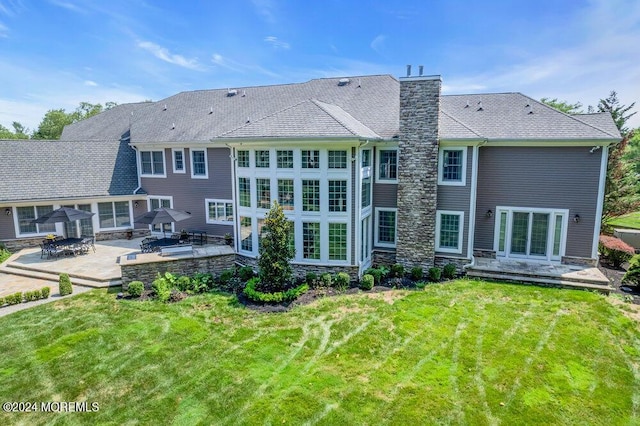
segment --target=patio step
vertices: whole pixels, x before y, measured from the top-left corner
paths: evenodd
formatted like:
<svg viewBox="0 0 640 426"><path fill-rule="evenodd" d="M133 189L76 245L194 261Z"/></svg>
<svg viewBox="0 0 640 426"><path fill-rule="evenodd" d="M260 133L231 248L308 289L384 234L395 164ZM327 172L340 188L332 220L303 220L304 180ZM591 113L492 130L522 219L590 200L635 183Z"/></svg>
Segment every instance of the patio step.
<svg viewBox="0 0 640 426"><path fill-rule="evenodd" d="M9 262L0 265L0 272L6 274L40 279L57 283L59 280L59 274L56 272L48 272L40 270L35 270L24 266ZM123 285L121 278L112 278L102 279L74 274L70 273L69 276L71 280L72 284L82 286L96 288L100 288Z"/></svg>
<svg viewBox="0 0 640 426"><path fill-rule="evenodd" d="M467 269L467 277L474 278L521 283L533 284L545 286L573 289L594 290L608 295L612 289L609 284L599 280L589 279L582 280L572 277L566 277L560 278L544 276L539 276L513 273L504 271L497 271L485 270L474 268Z"/></svg>

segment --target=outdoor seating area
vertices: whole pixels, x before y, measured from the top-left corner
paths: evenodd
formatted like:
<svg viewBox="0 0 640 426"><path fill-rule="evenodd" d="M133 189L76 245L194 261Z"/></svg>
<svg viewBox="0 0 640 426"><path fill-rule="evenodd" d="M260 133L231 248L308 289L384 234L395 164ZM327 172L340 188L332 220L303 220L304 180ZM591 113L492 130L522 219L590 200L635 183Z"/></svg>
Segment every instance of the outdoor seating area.
<svg viewBox="0 0 640 426"><path fill-rule="evenodd" d="M71 255L76 256L74 255L88 254L91 250L95 253L95 237L67 238L60 236L55 236L51 239L44 239L40 245L41 251L41 258L47 257L47 258Z"/></svg>

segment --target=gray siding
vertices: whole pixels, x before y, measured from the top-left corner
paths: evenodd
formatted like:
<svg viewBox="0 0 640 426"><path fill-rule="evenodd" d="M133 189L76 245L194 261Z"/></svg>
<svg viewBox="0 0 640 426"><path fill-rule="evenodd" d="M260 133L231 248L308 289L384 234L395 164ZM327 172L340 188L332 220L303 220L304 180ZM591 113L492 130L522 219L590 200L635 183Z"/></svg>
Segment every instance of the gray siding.
<svg viewBox="0 0 640 426"><path fill-rule="evenodd" d="M397 184L385 184L373 183L373 197L372 204L373 208L378 207L384 207L393 208L397 207Z"/></svg>
<svg viewBox="0 0 640 426"><path fill-rule="evenodd" d="M506 206L569 209L566 255L591 258L593 233L595 224L600 165L603 149L590 153L590 147L481 147L479 151L478 180L475 238L474 249L493 250L494 226L494 218L488 218L485 213L491 209L494 213L497 206ZM572 219L576 214L580 215L580 223L575 223Z"/></svg>
<svg viewBox="0 0 640 426"><path fill-rule="evenodd" d="M232 200L232 178L230 152L228 148L207 148L208 174L208 179L191 179L190 149L185 149L185 173L173 173L171 149L165 149L166 167L167 178L141 178L142 188L151 196L173 196L173 207L180 210L189 211L192 215L190 219L177 223L174 229L193 229L204 230L210 235L221 236L228 232L232 232L232 226L206 224L205 207L204 199L215 199Z"/></svg>
<svg viewBox="0 0 640 426"><path fill-rule="evenodd" d="M15 231L14 222L14 218L13 214L7 216L5 213L5 208L13 209L9 206L5 206L0 208L0 240L8 239L12 239L16 238Z"/></svg>
<svg viewBox="0 0 640 426"><path fill-rule="evenodd" d="M437 194L437 210L441 210L464 211L463 247L461 255L454 255L450 253L435 252L443 256L467 256L468 243L469 211L471 189L473 154L473 147L468 147L466 158L466 186L458 186L438 185Z"/></svg>

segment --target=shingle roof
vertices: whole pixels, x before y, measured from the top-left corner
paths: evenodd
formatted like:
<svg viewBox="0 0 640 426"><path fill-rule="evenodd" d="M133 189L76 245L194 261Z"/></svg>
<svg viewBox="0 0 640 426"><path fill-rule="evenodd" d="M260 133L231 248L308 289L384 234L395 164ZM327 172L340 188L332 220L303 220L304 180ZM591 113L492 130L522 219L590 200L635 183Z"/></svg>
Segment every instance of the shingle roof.
<svg viewBox="0 0 640 426"><path fill-rule="evenodd" d="M590 125L606 132L613 135L619 135L619 131L610 113L606 112L602 112L598 113L578 114L572 116Z"/></svg>
<svg viewBox="0 0 640 426"><path fill-rule="evenodd" d="M228 89L203 90L179 93L135 112L131 128L131 139L133 143L207 141L218 138L241 137L245 138L284 137L345 136L367 138L391 138L397 134L399 119L399 82L389 75L373 76L351 77L348 84L338 85L340 78L317 79L302 83L283 85L235 88L236 94L228 97Z"/></svg>
<svg viewBox="0 0 640 426"><path fill-rule="evenodd" d="M150 105L150 102L121 104L87 119L74 123L64 127L60 140L91 140L120 139L128 134L133 112Z"/></svg>
<svg viewBox="0 0 640 426"><path fill-rule="evenodd" d="M443 139L453 139L462 137L470 131L484 139L505 140L503 139L518 140L620 139L620 135L615 126L611 117L606 115L597 118L598 126L594 126L596 119L591 120L565 114L520 93L498 93L495 94L447 95L441 97L441 107L439 136Z"/></svg>
<svg viewBox="0 0 640 426"><path fill-rule="evenodd" d="M132 194L137 186L135 151L124 141L115 140L93 141L27 140L0 140L0 158L11 159L12 167L0 167L0 202L24 200L66 199L72 198L123 195Z"/></svg>

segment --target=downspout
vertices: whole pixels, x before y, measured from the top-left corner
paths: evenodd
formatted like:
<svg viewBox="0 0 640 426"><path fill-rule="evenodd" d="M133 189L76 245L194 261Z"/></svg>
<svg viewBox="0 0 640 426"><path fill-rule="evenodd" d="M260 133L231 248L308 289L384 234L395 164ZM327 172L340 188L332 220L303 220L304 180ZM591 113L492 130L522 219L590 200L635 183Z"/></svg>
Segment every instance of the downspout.
<svg viewBox="0 0 640 426"><path fill-rule="evenodd" d="M133 145L130 145L134 150L136 153L136 172L138 184L138 188L134 189L133 194L136 195L137 193L141 188L141 183L140 170L138 162L139 157L137 147Z"/></svg>
<svg viewBox="0 0 640 426"><path fill-rule="evenodd" d="M237 205L237 193L236 170L236 161L235 148L231 147L228 143L224 143L230 151L229 157L231 162L232 184L232 199L234 214L233 234L234 234L233 242L234 246L234 252L237 253L239 252L240 234L240 227L238 210Z"/></svg>
<svg viewBox="0 0 640 426"><path fill-rule="evenodd" d="M479 149L488 143L488 139L484 139L480 144L473 147L472 174L470 193L469 225L469 231L467 240L468 246L467 255L472 261L468 264L463 265L463 271L474 266L475 264L475 258L473 254L474 239L475 233L476 210L477 204L477 185L478 165Z"/></svg>

